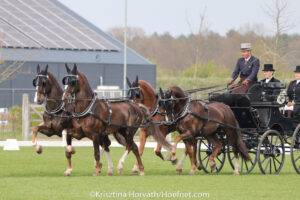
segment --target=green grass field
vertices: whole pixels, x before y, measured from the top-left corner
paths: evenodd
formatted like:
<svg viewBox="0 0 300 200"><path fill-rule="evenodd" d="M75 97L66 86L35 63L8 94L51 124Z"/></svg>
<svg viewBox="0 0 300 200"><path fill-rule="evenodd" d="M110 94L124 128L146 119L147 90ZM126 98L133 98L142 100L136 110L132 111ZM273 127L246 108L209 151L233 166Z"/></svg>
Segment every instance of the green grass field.
<svg viewBox="0 0 300 200"><path fill-rule="evenodd" d="M130 171L135 161L132 152L125 163L124 174L120 176L115 172L114 176L110 177L106 175L107 166L105 157L102 159L103 163L103 169L102 174L98 177L92 176L94 169L93 153L92 148L76 148L76 153L73 157L73 161L74 169L71 177L64 177L63 173L66 166L66 162L63 148L53 148L49 147L44 149L43 155L36 155L32 148L21 148L21 151L15 151L11 152L0 150L0 199L103 199L98 196L97 197L91 196L97 192L107 192L113 196L112 192L134 192L138 193L151 192L200 192L209 193L209 197L203 197L198 199L273 199L299 199L300 178L293 169L291 163L290 158L286 156L286 161L283 169L280 175L261 175L258 171L258 166L251 175L239 176L232 175L232 171L227 164L220 175L209 175L199 172L193 176L188 176L189 164L189 160L186 161L183 175L177 175L175 171L175 167L168 162L164 162L155 156L152 149L147 149L143 157L146 175L144 177L138 176L131 176ZM123 152L123 148L112 148L111 151L115 169L118 161ZM134 198L132 195L129 199L142 199L139 197ZM183 153L179 151L178 157ZM171 199L180 199L178 198L168 198Z"/></svg>

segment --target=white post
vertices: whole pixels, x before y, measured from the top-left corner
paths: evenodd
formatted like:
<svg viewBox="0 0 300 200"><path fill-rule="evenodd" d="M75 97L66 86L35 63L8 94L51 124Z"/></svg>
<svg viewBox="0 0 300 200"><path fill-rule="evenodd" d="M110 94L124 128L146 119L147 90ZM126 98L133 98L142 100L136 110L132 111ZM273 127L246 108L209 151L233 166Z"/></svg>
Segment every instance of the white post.
<svg viewBox="0 0 300 200"><path fill-rule="evenodd" d="M22 132L23 140L28 140L29 136L30 128L30 110L29 99L29 95L27 94L23 94L22 103Z"/></svg>
<svg viewBox="0 0 300 200"><path fill-rule="evenodd" d="M127 0L125 0L124 13L124 67L123 71L124 69L123 76L123 87L124 91L123 91L124 93L123 94L125 98L126 94L126 87L127 89L126 85L127 69Z"/></svg>

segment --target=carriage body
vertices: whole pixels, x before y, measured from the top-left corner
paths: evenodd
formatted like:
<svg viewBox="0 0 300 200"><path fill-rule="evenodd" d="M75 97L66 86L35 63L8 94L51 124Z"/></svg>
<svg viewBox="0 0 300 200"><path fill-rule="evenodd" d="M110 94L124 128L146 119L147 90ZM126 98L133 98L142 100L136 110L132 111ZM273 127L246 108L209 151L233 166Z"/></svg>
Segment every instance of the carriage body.
<svg viewBox="0 0 300 200"><path fill-rule="evenodd" d="M291 137L296 127L296 125L293 118L285 117L283 110L283 106L286 101L278 103L278 95L280 99L283 96L279 96L285 88L284 84L278 83L273 83L268 85L264 84L256 84L251 87L250 88L247 93L243 94L239 93L239 94L232 93L228 91L224 93L211 93L209 96L209 102L216 101L224 103L231 107L239 124L240 128L244 129L246 134L251 132L261 135L266 131L271 129L277 131L284 136ZM274 90L275 95L266 94L268 90Z"/></svg>
<svg viewBox="0 0 300 200"><path fill-rule="evenodd" d="M242 168L242 173L248 174L253 170L257 162L262 173L267 174L265 173L275 174L279 173L283 165L285 158L285 152L287 151L291 153L292 161L297 172L300 173L300 162L296 163L298 156L300 159L300 154L294 158L293 155L295 151L300 152L300 127L294 118L285 117L283 110L284 105L286 102L285 86L281 83L275 83L265 84L260 83L258 84L254 84L245 94L239 93L233 93L229 91L222 93L213 92L209 94L209 102L221 102L227 104L233 111L239 125L237 128L240 132L244 142L248 149L252 160L250 164L242 160L240 161ZM231 147L227 145L227 149L223 149L223 154L226 154L231 165L233 167L234 160ZM225 134L220 133L221 137ZM269 93L273 90L273 94ZM224 160L224 156L220 157ZM296 167L299 167L298 172Z"/></svg>

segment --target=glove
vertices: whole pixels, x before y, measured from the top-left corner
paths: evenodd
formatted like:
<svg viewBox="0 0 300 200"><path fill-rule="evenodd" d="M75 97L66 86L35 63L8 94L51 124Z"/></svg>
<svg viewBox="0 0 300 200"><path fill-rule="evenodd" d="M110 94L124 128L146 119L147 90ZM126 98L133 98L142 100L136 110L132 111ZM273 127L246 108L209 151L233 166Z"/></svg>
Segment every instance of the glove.
<svg viewBox="0 0 300 200"><path fill-rule="evenodd" d="M234 83L234 81L236 80L232 79L227 83L227 86L229 86Z"/></svg>
<svg viewBox="0 0 300 200"><path fill-rule="evenodd" d="M246 79L247 80L245 80L241 83L244 85L248 85L250 81Z"/></svg>

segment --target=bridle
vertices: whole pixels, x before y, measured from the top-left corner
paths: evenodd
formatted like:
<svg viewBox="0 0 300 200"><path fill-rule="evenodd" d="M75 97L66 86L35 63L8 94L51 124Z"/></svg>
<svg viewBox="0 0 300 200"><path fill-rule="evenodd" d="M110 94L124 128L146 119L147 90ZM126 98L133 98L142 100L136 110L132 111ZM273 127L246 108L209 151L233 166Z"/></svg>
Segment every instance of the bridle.
<svg viewBox="0 0 300 200"><path fill-rule="evenodd" d="M167 116L169 114L173 115L172 116L172 120L167 120L165 123L165 124L172 125L178 122L178 120L182 119L184 117L188 114L191 113L190 108L191 97L189 96L179 98L173 97L173 95L170 96L172 97L166 98L161 98L160 101L167 102L172 102L172 105L174 103L173 102L179 100L183 100L187 99L187 101L186 103L178 113L176 117L175 116L174 109L173 105L172 107L171 113L168 113L167 109L165 105L163 105L165 112L162 114Z"/></svg>
<svg viewBox="0 0 300 200"><path fill-rule="evenodd" d="M60 112L64 110L64 103L62 100L59 106L52 110L49 110L47 107L47 102L53 100L48 98L48 92L46 90L46 82L44 82L41 80L39 79L44 79L48 80L49 79L49 75L38 74L34 80L33 78L33 86L37 88L38 87L42 86L43 88L43 93L42 93L45 97L45 111L46 113L51 115L55 115ZM42 81L42 85L38 83L41 81ZM39 90L35 91L38 92L38 91Z"/></svg>
<svg viewBox="0 0 300 200"><path fill-rule="evenodd" d="M78 86L78 75L74 75L70 74L66 76L62 79L63 86L67 87L69 85L73 87L74 87L73 91L72 91L67 99L66 99L68 104L76 103L76 89ZM62 100L64 100L66 91L66 88L65 89L65 90L62 97Z"/></svg>

